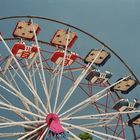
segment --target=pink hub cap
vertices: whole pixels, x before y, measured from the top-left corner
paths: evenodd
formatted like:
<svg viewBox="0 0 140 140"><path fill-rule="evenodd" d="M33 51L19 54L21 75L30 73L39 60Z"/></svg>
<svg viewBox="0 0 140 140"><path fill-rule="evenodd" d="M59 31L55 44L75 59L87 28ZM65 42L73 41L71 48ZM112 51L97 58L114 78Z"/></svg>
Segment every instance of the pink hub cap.
<svg viewBox="0 0 140 140"><path fill-rule="evenodd" d="M53 132L59 134L59 133L63 133L64 131L60 123L60 121L58 115L53 113L51 113L47 115L46 118L46 122L48 126L49 129Z"/></svg>

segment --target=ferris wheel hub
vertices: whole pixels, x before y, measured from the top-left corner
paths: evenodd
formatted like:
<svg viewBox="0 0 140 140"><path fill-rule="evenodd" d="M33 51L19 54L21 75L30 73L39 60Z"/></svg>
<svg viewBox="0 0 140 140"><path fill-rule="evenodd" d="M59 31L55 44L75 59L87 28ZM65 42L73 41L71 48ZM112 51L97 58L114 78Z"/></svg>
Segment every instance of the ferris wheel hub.
<svg viewBox="0 0 140 140"><path fill-rule="evenodd" d="M60 120L57 114L53 113L48 113L50 114L47 114L46 118L46 122L47 124L49 129L53 132L59 134L64 132L64 131L61 125Z"/></svg>

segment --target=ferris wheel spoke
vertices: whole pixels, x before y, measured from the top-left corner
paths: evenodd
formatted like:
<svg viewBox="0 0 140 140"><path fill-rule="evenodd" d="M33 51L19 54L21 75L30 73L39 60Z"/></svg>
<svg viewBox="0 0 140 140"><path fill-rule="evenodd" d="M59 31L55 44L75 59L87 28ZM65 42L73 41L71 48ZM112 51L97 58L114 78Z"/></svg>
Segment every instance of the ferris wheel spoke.
<svg viewBox="0 0 140 140"><path fill-rule="evenodd" d="M14 112L23 119L26 120L30 120L28 118L23 115L20 111L14 110L12 111ZM13 91L10 91L7 89L4 88L6 87L2 87L1 85L0 86L1 87L3 88L16 96L14 93L11 92ZM9 104L7 105L13 105L7 100L5 101ZM25 98L24 100L26 101ZM2 97L2 96L1 95L1 97ZM3 98L4 98L4 97L3 96ZM18 98L19 98L19 97L18 96ZM36 107L36 109L37 109L37 108Z"/></svg>
<svg viewBox="0 0 140 140"><path fill-rule="evenodd" d="M14 133L0 133L0 138L10 138L15 137L13 138L18 137L19 137L26 134L25 132L18 132Z"/></svg>
<svg viewBox="0 0 140 140"><path fill-rule="evenodd" d="M29 78L31 83L36 91L37 93L36 82L35 84L36 80L35 82L35 77L34 75L33 80L30 72L29 70L28 72ZM39 108L39 102L37 98L36 100L36 96L33 96L33 101L35 105ZM38 112L36 113L40 115L40 112L34 109L34 111ZM34 120L37 120L39 118L33 117Z"/></svg>
<svg viewBox="0 0 140 140"><path fill-rule="evenodd" d="M13 75L9 69L8 67L7 70L9 73L11 77L12 78L8 80L11 82L16 80L14 80L16 75L17 75L19 69L14 69L14 73ZM12 66L12 65L11 64L11 66ZM6 73L5 74L6 76Z"/></svg>
<svg viewBox="0 0 140 140"><path fill-rule="evenodd" d="M14 86L21 94L21 91L17 83L13 77L14 76L16 75L11 76L13 75L12 74L8 68L8 71L11 77L12 77L12 81L10 83L12 86L14 84L16 86ZM30 109L27 103L22 100L21 101L22 103L27 110L30 111ZM13 80L14 83L13 84L11 83Z"/></svg>
<svg viewBox="0 0 140 140"><path fill-rule="evenodd" d="M68 69L65 69L63 73L69 73L70 71L73 72L77 72L77 71L81 72L85 67L86 66L80 66L82 67Z"/></svg>
<svg viewBox="0 0 140 140"><path fill-rule="evenodd" d="M118 117L119 117L119 114L114 115L112 118L111 116L109 120L105 122L105 125L109 124L110 122L114 120ZM118 120L119 122L119 119ZM118 123L117 122L117 124L118 124Z"/></svg>
<svg viewBox="0 0 140 140"><path fill-rule="evenodd" d="M39 97L34 88L33 87L33 86L30 82L28 78L20 65L16 58L13 54L8 46L1 35L0 34L0 38L5 46L7 50L10 54L18 67L22 74L25 79L31 88L32 90L33 96L35 94L38 98L40 102L45 111L47 111L43 103L42 105L42 102L41 102Z"/></svg>
<svg viewBox="0 0 140 140"><path fill-rule="evenodd" d="M73 115L77 113L78 112L82 111L84 109L89 106L89 104L85 104L81 106L80 107L75 109L71 112L67 114L67 115L62 118L62 120L66 118L68 118Z"/></svg>
<svg viewBox="0 0 140 140"><path fill-rule="evenodd" d="M39 67L36 61L35 60L36 72L38 72L39 78L40 78L40 83L41 83L41 85L43 88L45 93L45 91L46 89L43 81L43 78L42 75L41 75ZM51 106L49 104L50 104L50 100L49 103L47 103L46 108L47 108L47 110L50 110L50 109L48 109L48 108L50 108ZM51 96L50 93L49 94L46 94L47 98L50 99L50 96ZM50 106L50 107L49 107Z"/></svg>
<svg viewBox="0 0 140 140"><path fill-rule="evenodd" d="M18 111L22 113L29 114L29 115L38 117L42 119L46 118L45 117L38 115L34 113L28 111L15 106L11 105L8 104L3 102L4 101L0 101L0 108L5 110L9 110L10 112L10 110L14 112L15 111L17 110Z"/></svg>
<svg viewBox="0 0 140 140"><path fill-rule="evenodd" d="M36 75L35 74L32 76L31 74L31 76L33 79L33 84L36 91L38 92L37 87L36 79ZM35 95L34 98L34 102L37 107L40 108L39 101L36 97ZM32 73L36 73L35 72L35 70L33 66L32 67ZM37 110L36 109L37 113L38 114L40 115L40 112Z"/></svg>
<svg viewBox="0 0 140 140"><path fill-rule="evenodd" d="M124 80L131 76L131 75L124 77L123 79L119 80L111 85L102 90L96 94L91 96L91 97L88 98L79 103L73 107L72 107L66 111L59 115L60 117L72 111L73 110L74 110L82 106L83 105L87 104L91 104L91 100L93 102L95 102L99 99L97 98L101 98L101 96L104 97L105 96L104 93L105 91L111 88L111 87Z"/></svg>
<svg viewBox="0 0 140 140"><path fill-rule="evenodd" d="M4 103L8 105L9 106L13 106L14 107L10 102L1 95L0 94L1 100L0 99L1 103ZM24 120L30 120L28 119L22 114L16 110L13 109L14 112L22 118L26 119ZM2 87L1 84L0 86ZM8 90L7 88L6 90ZM30 112L29 110L28 112ZM15 96L16 96L16 95L15 94Z"/></svg>
<svg viewBox="0 0 140 140"><path fill-rule="evenodd" d="M72 137L76 138L76 140L81 140L81 139L69 130L67 128L63 127L64 130L69 133Z"/></svg>
<svg viewBox="0 0 140 140"><path fill-rule="evenodd" d="M0 116L0 123L5 122L11 122L12 120L3 116Z"/></svg>
<svg viewBox="0 0 140 140"><path fill-rule="evenodd" d="M83 105L78 108L75 109L71 112L66 115L66 117L69 117L75 114L76 113L81 111L89 106L91 106L93 104L89 102L90 103L87 103ZM108 93L106 93L102 96L99 97L101 98L98 98L98 100L108 95ZM103 112L104 111L98 108L100 110ZM94 102L96 102L95 99ZM96 100L97 100L97 99L96 98Z"/></svg>
<svg viewBox="0 0 140 140"><path fill-rule="evenodd" d="M0 124L8 123L6 122L10 123L13 123L14 121L10 119L6 118L2 116L0 116L0 121L1 119ZM24 128L30 129L34 129L35 128L32 124L32 126L30 125L18 124L18 126L20 126ZM0 126L0 128L8 127L12 125L6 126L8 125L2 125L4 126ZM26 121L27 121L27 120L26 119ZM29 119L29 121L30 121L30 120Z"/></svg>
<svg viewBox="0 0 140 140"><path fill-rule="evenodd" d="M96 119L96 117L99 118L97 117L109 116L107 117L113 116L114 117L115 116L116 118L116 115L125 115L133 113L140 113L140 109L138 110L129 111L119 112L113 112L109 113L97 114L85 115L81 116L77 116L73 117L75 116L71 117L65 117L60 119L63 121L77 119Z"/></svg>
<svg viewBox="0 0 140 140"><path fill-rule="evenodd" d="M40 135L39 137L38 134L34 134L33 136L29 136L31 137L27 139L30 140L32 140L36 138L36 140L39 140Z"/></svg>
<svg viewBox="0 0 140 140"><path fill-rule="evenodd" d="M36 61L35 60L36 72L38 72L38 73L40 80L41 86L43 87L44 91L44 93L46 89L43 81L43 77L41 75L40 70ZM45 94L47 97L47 98L51 98L49 96L51 95ZM49 104L48 102L48 106L46 108L48 109ZM50 109L49 108L49 110L50 110Z"/></svg>
<svg viewBox="0 0 140 140"><path fill-rule="evenodd" d="M47 127L41 136L38 140L43 140L44 137L48 130L48 129Z"/></svg>
<svg viewBox="0 0 140 140"><path fill-rule="evenodd" d="M38 138L40 137L36 134L32 135L34 136L29 136L31 137L27 139L30 140L32 140L36 138L36 140L40 139Z"/></svg>
<svg viewBox="0 0 140 140"><path fill-rule="evenodd" d="M57 113L61 112L60 111L71 96L77 87L84 77L95 62L98 57L103 49L105 47L103 46L98 53L95 58L92 62L92 63L87 65L87 67L83 70L79 76L73 84L73 85L68 91L66 95L63 99L61 103L58 107L57 109Z"/></svg>
<svg viewBox="0 0 140 140"><path fill-rule="evenodd" d="M57 64L55 68L55 65L53 65L51 74L51 78L50 79L52 80L50 80L49 93L51 99L51 94L53 89L54 83L57 76L60 77L59 74L60 76L60 69L61 71L60 64L58 64L58 66ZM58 87L58 86L57 85L57 87Z"/></svg>
<svg viewBox="0 0 140 140"><path fill-rule="evenodd" d="M0 127L3 126L9 127L14 126L22 126L23 123L24 125L27 124L27 125L32 124L32 125L37 124L44 123L46 121L44 120L39 120L37 121L26 121L14 122L16 121L9 122L5 123L7 122L3 123L0 123Z"/></svg>
<svg viewBox="0 0 140 140"><path fill-rule="evenodd" d="M36 78L37 74L36 73L38 72L39 77L42 84L41 84L43 87L45 91L45 89L43 81L39 68L40 64L37 64L37 62L35 60L34 63L36 67L35 69L33 65L32 65L30 69L32 69L32 71L33 71L31 75L30 74L31 80L33 77L33 84L35 88L36 92L37 90L37 85L36 80L37 82ZM36 98L35 97L35 99L36 99ZM38 100L37 99L37 101L38 101ZM43 105L43 102L42 103ZM38 104L38 103L37 102L37 104Z"/></svg>
<svg viewBox="0 0 140 140"><path fill-rule="evenodd" d="M49 111L50 113L51 111L50 100L49 96L48 89L45 76L44 70L43 66L42 59L40 51L40 49L37 37L33 24L33 20L31 19L32 26L33 30L33 33L35 37L35 41L38 49L38 54L41 68L42 77L45 88L45 92L44 90L46 97L48 103Z"/></svg>
<svg viewBox="0 0 140 140"><path fill-rule="evenodd" d="M92 124L85 124L79 125L86 128L96 128L109 127L113 127L117 125L115 124L117 123L111 124L100 124L92 123L94 124L90 123ZM128 124L124 122L125 123L121 123L117 124L119 126L127 126Z"/></svg>
<svg viewBox="0 0 140 140"><path fill-rule="evenodd" d="M15 70L13 71L16 71L15 73L16 73L17 76L18 74L18 76L24 83L29 90L32 91L32 90L28 85L23 79L20 75L20 74L17 73L17 72L17 70L13 69ZM20 92L18 93L22 93L19 87L18 86L17 82L13 79L15 78L12 78L12 80L16 86L18 91ZM30 110L29 106L27 105L29 104L25 104L27 103L21 100L23 104L27 109L28 110ZM8 70L9 72L11 76L12 76L11 72L10 72L9 68ZM14 74L13 76L14 76L16 75ZM33 95L34 96L36 97L37 96ZM11 67L13 68L12 65ZM38 98L35 99L37 100ZM8 79L8 81L9 81L9 80Z"/></svg>
<svg viewBox="0 0 140 140"><path fill-rule="evenodd" d="M66 42L65 46L64 55L61 68L60 73L60 75L58 79L60 79L58 81L56 93L54 105L53 112L56 112L56 108L59 94L61 84L63 72L64 70L64 66L67 53L68 46L68 42L70 37L70 28L68 28L67 31L66 38Z"/></svg>
<svg viewBox="0 0 140 140"><path fill-rule="evenodd" d="M9 129L11 127L15 127L19 126L20 128L29 129L34 129L36 128L32 126L28 126L23 124L20 124L16 125L6 125L0 126L0 129L7 128Z"/></svg>
<svg viewBox="0 0 140 140"><path fill-rule="evenodd" d="M106 140L103 138L95 134L94 134L94 136L102 140ZM69 129L77 129L78 128L72 127L72 126L68 127ZM79 129L80 131L87 133L87 131ZM92 133L88 131L88 134L93 135L93 133ZM69 133L71 132L70 130L66 129ZM87 128L84 126L84 128ZM82 127L82 126L81 127ZM72 133L73 134L73 133ZM73 136L73 135L72 136ZM79 137L78 138L79 138Z"/></svg>
<svg viewBox="0 0 140 140"><path fill-rule="evenodd" d="M117 115L112 116L114 117L108 116L108 118L101 118L103 117L97 118L93 118L97 120L97 122L84 124L80 125L81 126L86 127L84 128L89 128L104 127L111 127L116 126L114 127L122 126L126 126L129 124L125 122L120 123L118 122L114 124L115 123L111 124L110 122L117 117L115 116ZM119 118L118 121L120 121ZM89 120L88 118L87 120ZM117 119L116 120L117 122Z"/></svg>
<svg viewBox="0 0 140 140"><path fill-rule="evenodd" d="M16 115L17 113L17 117L18 116L24 120L29 121L29 119L24 115L20 112L16 110L13 110L13 113L14 111ZM7 103L7 104L12 105L10 102L1 95L0 94L0 98L1 102L2 100Z"/></svg>
<svg viewBox="0 0 140 140"><path fill-rule="evenodd" d="M94 135L94 136L102 140L107 140L103 138L102 137L95 134ZM88 133L91 135L92 135L92 133Z"/></svg>
<svg viewBox="0 0 140 140"><path fill-rule="evenodd" d="M50 85L49 85L49 95L51 99L52 91L54 86L55 79L57 75L57 69L59 65L57 65L55 69L53 68L54 70L52 71L51 78L50 78ZM54 66L53 66L54 67Z"/></svg>
<svg viewBox="0 0 140 140"><path fill-rule="evenodd" d="M35 55L35 56L30 63L29 63L27 67L29 71L31 69L35 61L37 60L38 54Z"/></svg>
<svg viewBox="0 0 140 140"><path fill-rule="evenodd" d="M42 125L41 126L37 128L32 131L29 132L23 136L16 140L22 140L27 137L33 134L44 127L46 127L48 125L46 124Z"/></svg>
<svg viewBox="0 0 140 140"><path fill-rule="evenodd" d="M82 122L83 119L88 121L88 120L92 119L90 120L94 120L94 122L92 123L86 123L78 126L81 126L87 128L94 128L103 127L107 126L105 127L110 126L117 126L118 124L118 126L122 125L126 125L128 123L125 123L121 124L123 123L119 124L118 123L116 124L110 124L111 121L114 120L114 122L117 116L115 114L112 118L112 114L111 116L104 116L106 117L102 116L98 116L94 117L95 116L88 117L80 116L76 116L77 119L75 119L74 120L75 117L73 117L72 117L68 119L66 118L66 120L72 120L70 121L75 120L79 119L78 120L82 119L81 120ZM64 121L65 119L63 120L63 118L61 119L60 120Z"/></svg>
<svg viewBox="0 0 140 140"><path fill-rule="evenodd" d="M7 83L7 81L6 81L0 77L1 82L3 82L6 86L8 86L11 90L10 90L1 85L0 85L1 88L3 88L4 90L8 91L10 94L14 95L15 97L23 99L24 101L31 105L31 106L33 106L34 108L37 109L41 114L43 114L44 116L47 115L41 110L36 106L28 99L20 93L13 87L9 83ZM11 90L13 90L11 91ZM15 91L13 92L13 91ZM15 92L15 93L14 92Z"/></svg>
<svg viewBox="0 0 140 140"><path fill-rule="evenodd" d="M78 129L84 132L90 133L91 134L96 137L98 134L100 136L112 138L118 140L125 140L125 139L114 136L107 134L97 131L86 128L76 125L70 124L72 123L67 123L61 122L63 125L70 126L74 128ZM94 135L94 134L95 134L96 135Z"/></svg>
<svg viewBox="0 0 140 140"><path fill-rule="evenodd" d="M30 82L32 86L34 90L34 92L32 89L25 81L21 76L20 74L16 72L17 75L26 86L33 94L34 98L39 101L45 111L47 111L45 106L44 105L42 101L38 95L37 91L34 86L33 83L32 84L30 80ZM10 65L13 70L16 71L12 65ZM33 75L33 77L34 77L34 76Z"/></svg>

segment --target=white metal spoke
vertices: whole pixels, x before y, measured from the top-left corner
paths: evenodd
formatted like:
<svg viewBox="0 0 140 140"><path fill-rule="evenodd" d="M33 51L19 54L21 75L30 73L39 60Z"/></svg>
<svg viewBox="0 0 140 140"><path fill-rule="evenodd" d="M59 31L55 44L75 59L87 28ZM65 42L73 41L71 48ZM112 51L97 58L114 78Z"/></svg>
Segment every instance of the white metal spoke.
<svg viewBox="0 0 140 140"><path fill-rule="evenodd" d="M51 99L52 91L53 89L56 76L56 75L57 74L52 72L50 83L49 90L49 95ZM54 75L53 76L53 74L54 74Z"/></svg>
<svg viewBox="0 0 140 140"><path fill-rule="evenodd" d="M14 112L21 117L22 119L29 120L29 119L25 117L22 113L17 111L15 112L15 110L12 111ZM0 85L0 87L4 88L4 89L16 96L17 96L17 95L13 93L14 92L7 90L9 89L5 89L6 88ZM11 105L13 104L9 103L7 104ZM39 108L37 108L34 106L37 110ZM24 100L26 101L25 98ZM27 101L28 101L28 100L27 99ZM29 101L29 103L30 103L30 102ZM32 104L31 103L31 105L32 105Z"/></svg>
<svg viewBox="0 0 140 140"><path fill-rule="evenodd" d="M37 134L35 134L29 138L27 139L29 140L33 140L34 137L37 137L37 139L35 140L38 140L38 137Z"/></svg>
<svg viewBox="0 0 140 140"><path fill-rule="evenodd" d="M93 128L102 127L100 128L107 126L108 127L112 127L116 126L116 124L96 124L96 126L93 122L93 124L87 124L79 125L86 128ZM122 124L117 124L118 127L119 126L127 126L129 124L125 123L120 123Z"/></svg>
<svg viewBox="0 0 140 140"><path fill-rule="evenodd" d="M14 112L17 114L23 119L28 120L25 116L21 114L22 113L18 111L13 109L13 113ZM7 104L10 106L11 106L11 104ZM1 88L1 84L0 86ZM3 88L3 87L2 86L2 88ZM15 94L15 96L16 96L16 95ZM15 111L16 111L17 112L15 112Z"/></svg>
<svg viewBox="0 0 140 140"><path fill-rule="evenodd" d="M66 116L68 117L84 109L90 105L88 102L87 104L85 104L76 109L73 110L75 111L73 111L67 115ZM108 93L106 93L102 96L98 97L99 98L93 101L95 102L100 99L108 95ZM95 98L96 98L96 97L95 96Z"/></svg>
<svg viewBox="0 0 140 140"><path fill-rule="evenodd" d="M24 132L18 132L16 133L0 133L0 138L6 138L17 137L27 134Z"/></svg>
<svg viewBox="0 0 140 140"><path fill-rule="evenodd" d="M76 125L75 125L68 123L60 122L64 125L70 126L85 132L90 133L94 136L96 137L98 135L100 135L106 137L112 138L118 140L125 140L125 139L114 136L107 134L97 131L86 128ZM95 134L96 135L94 135L94 134Z"/></svg>
<svg viewBox="0 0 140 140"><path fill-rule="evenodd" d="M70 70L64 69L66 70L62 73L69 73L69 71L74 72L78 71L82 71L85 67L80 67L82 68L74 68Z"/></svg>
<svg viewBox="0 0 140 140"><path fill-rule="evenodd" d="M33 94L34 98L34 101L36 106L39 108L39 101L41 105L42 104L43 107L44 105L44 108L46 108L43 103L41 99L38 99L38 96L36 96L36 93L39 93L37 92L36 81L36 76L34 68L34 66L31 66L30 69L32 68L33 73L32 71L33 74L32 75L30 74L29 73L31 81L33 76L32 86L33 85L36 92L34 96ZM29 86L25 83L26 86L31 90ZM40 114L40 113L37 109L37 113ZM21 79L23 78L19 75L19 76ZM24 82L23 79L22 81ZM39 96L39 98L40 98L40 97ZM45 110L46 110L47 109L45 109ZM48 114L48 111L47 112Z"/></svg>
<svg viewBox="0 0 140 140"><path fill-rule="evenodd" d="M38 139L39 136L36 134L32 135L34 136L29 136L31 137L27 139L29 140L33 140L34 137L37 137L37 139L35 140L39 140Z"/></svg>
<svg viewBox="0 0 140 140"><path fill-rule="evenodd" d="M72 137L76 138L76 140L81 140L81 139L69 130L67 128L63 127L64 130L69 133Z"/></svg>
<svg viewBox="0 0 140 140"><path fill-rule="evenodd" d="M44 83L44 82L41 75L37 62L35 60L35 63L37 70L40 80L40 82L44 90L44 93L46 89ZM48 103L46 107L48 111L49 104L51 103ZM46 97L49 98L50 98L50 94L49 96ZM50 101L49 100L49 102L50 102ZM50 107L51 109L51 106ZM49 108L49 110L50 110L50 109ZM49 113L50 112L48 112L48 113Z"/></svg>
<svg viewBox="0 0 140 140"><path fill-rule="evenodd" d="M10 56L7 61L3 69L2 73L4 76L8 68L12 62L13 61L13 57L11 56Z"/></svg>
<svg viewBox="0 0 140 140"><path fill-rule="evenodd" d="M40 49L37 37L34 27L32 26L34 35L35 36L35 40L38 50L38 54L41 68L42 76L43 81L45 88L45 92L44 90L46 97L48 103L49 111L50 113L51 111L50 100L49 96L48 89L45 76L44 70L43 66L42 59L40 51ZM33 21L31 18L31 21L32 25L33 25Z"/></svg>
<svg viewBox="0 0 140 140"><path fill-rule="evenodd" d="M107 140L103 138L102 137L95 134L94 135L94 136L102 140ZM88 134L92 135L94 134L90 133Z"/></svg>
<svg viewBox="0 0 140 140"><path fill-rule="evenodd" d="M13 122L13 120L6 118L2 116L0 116L0 123L5 123L10 122L8 123ZM33 126L25 125L20 125L21 127L33 129L35 128ZM31 121L28 119L23 119L26 121ZM22 116L21 118L23 118ZM2 128L1 126L0 128ZM15 111L15 113L16 113L16 112ZM17 113L17 115L18 115L18 114Z"/></svg>
<svg viewBox="0 0 140 140"><path fill-rule="evenodd" d="M46 118L33 113L31 113L25 110L22 110L22 109L11 106L9 107L5 107L5 104L4 107L0 106L0 109L6 110L14 112L17 111L19 111L26 114L37 117L41 119L45 119ZM0 102L0 104L1 104L1 103ZM14 109L15 109L15 110L14 111Z"/></svg>
<svg viewBox="0 0 140 140"><path fill-rule="evenodd" d="M57 109L57 113L61 112L60 111L71 96L79 84L85 76L89 70L95 62L98 57L103 49L105 47L103 46L96 56L94 60L93 60L91 64L88 64L86 68L84 69L76 80L73 84L73 85L68 91L66 95L63 99L63 100L60 105Z"/></svg>
<svg viewBox="0 0 140 140"><path fill-rule="evenodd" d="M81 119L95 119L97 117L110 116L108 117L115 115L121 115L119 114L124 115L134 113L140 113L140 110L132 110L134 111L129 111L119 112L115 112L100 114L94 114L82 116L69 117L67 118L68 117L64 118L66 117L62 118L60 119L63 120L63 121L66 120Z"/></svg>
<svg viewBox="0 0 140 140"><path fill-rule="evenodd" d="M5 122L11 122L13 120L3 117L4 116L0 116L0 123Z"/></svg>
<svg viewBox="0 0 140 140"><path fill-rule="evenodd" d="M60 70L59 66L60 68L60 64L58 64L58 66L57 64L55 68L54 66L55 66L54 64L52 68L53 70L51 73L51 77L50 80L51 78L50 82L49 91L50 99L51 97L52 92L54 85L54 81L55 83L56 76L59 76Z"/></svg>
<svg viewBox="0 0 140 140"><path fill-rule="evenodd" d="M14 75L15 77L15 73L13 76L12 75L9 69L8 70L8 71L10 75L12 78L12 80L14 83L16 87L20 94L21 92L21 90L20 90L18 85L14 78L13 77ZM21 101L22 103L27 110L30 111L30 109L27 103L22 100ZM12 84L11 82L10 84Z"/></svg>
<svg viewBox="0 0 140 140"><path fill-rule="evenodd" d="M59 79L57 86L57 89L55 99L54 105L53 112L56 112L56 108L59 94L61 84L63 72L64 70L64 65L67 53L68 43L68 41L70 37L69 38L70 34L70 28L68 28L68 31L66 32L68 32L66 36L66 43L65 48L64 55L61 68L60 73L60 75L58 79Z"/></svg>
<svg viewBox="0 0 140 140"><path fill-rule="evenodd" d="M11 127L15 127L19 126L21 129L21 127L25 129L25 128L28 129L35 129L35 127L22 124L20 124L15 126L13 125L6 125L0 126L0 129L6 128L9 129Z"/></svg>
<svg viewBox="0 0 140 140"><path fill-rule="evenodd" d="M126 78L130 77L130 75L126 77L125 77L122 79L116 82L102 90L96 94L91 96L91 97L88 98L84 100L78 104L71 108L59 115L60 117L73 110L74 110L79 107L86 104L90 104L92 100L92 102L98 101L97 100L102 94L104 97L103 93L107 90L111 88L111 87L124 80L124 79L128 79Z"/></svg>
<svg viewBox="0 0 140 140"><path fill-rule="evenodd" d="M11 88L14 92L11 91L10 90L4 87L5 87L0 85L0 87L1 87L13 95L24 100L25 101L29 104L34 107L34 108L41 112L40 113L42 113L44 116L47 115L44 112L42 112L43 111L38 108L37 106L34 105L32 102L20 93L13 87L10 85L4 79L2 79L1 76L0 79L4 84L6 84L8 87ZM16 92L14 93L14 92ZM15 94L16 93L16 94Z"/></svg>
<svg viewBox="0 0 140 140"><path fill-rule="evenodd" d="M12 82L14 79L14 78L18 72L19 69L15 69L13 68L15 72L13 75L11 73L9 69L9 68L8 66L7 71L10 73L11 77L10 81ZM14 67L11 65L10 63L10 67Z"/></svg>
<svg viewBox="0 0 140 140"><path fill-rule="evenodd" d="M26 86L33 94L33 95L36 99L37 100L39 101L45 111L47 111L45 106L44 105L42 101L38 95L37 91L36 90L35 88L34 91L32 89L25 81L21 76L20 74L16 72L16 71L12 65L9 66L15 71L18 76ZM33 84L32 87L34 88Z"/></svg>
<svg viewBox="0 0 140 140"><path fill-rule="evenodd" d="M34 124L45 123L45 120L39 120L37 121L28 121L14 122L15 121L4 123L0 123L0 126L7 126L7 127L11 126L15 126L23 124Z"/></svg>
<svg viewBox="0 0 140 140"><path fill-rule="evenodd" d="M63 117L62 116L62 120L66 118L71 118L69 117L76 113L80 111L89 106L89 104L85 104L83 105L69 113L69 114Z"/></svg>
<svg viewBox="0 0 140 140"><path fill-rule="evenodd" d="M20 112L16 110L13 110L13 112L15 112L18 116L24 120L29 121L29 119L24 115ZM2 100L11 106L12 104L6 99L1 95L0 96L1 99L0 100Z"/></svg>
<svg viewBox="0 0 140 140"><path fill-rule="evenodd" d="M48 130L48 128L45 129L45 130L39 139L39 140L43 140L43 138L47 132Z"/></svg>
<svg viewBox="0 0 140 140"><path fill-rule="evenodd" d="M36 60L38 56L38 55L37 53L33 59L32 57L32 60L28 66L29 71L30 70Z"/></svg>
<svg viewBox="0 0 140 140"><path fill-rule="evenodd" d="M45 124L35 129L27 134L23 136L16 140L22 140L28 136L32 135L33 134L39 130L47 125L48 124Z"/></svg>
<svg viewBox="0 0 140 140"><path fill-rule="evenodd" d="M35 74L32 76L31 74L31 77L33 77L33 80L35 90L38 92L37 89L36 79L36 75ZM39 108L40 106L39 107L39 102L37 98L36 97L35 95L34 97L34 101L36 106ZM34 67L32 65L32 73L36 73L35 72ZM40 116L40 112L38 111L37 112Z"/></svg>
<svg viewBox="0 0 140 140"><path fill-rule="evenodd" d="M6 43L1 35L0 34L0 38L5 46L7 50L13 58L13 59L17 65L19 69L23 75L27 82L30 86L32 90L33 96L35 94L38 98L40 102L40 99L38 95L34 89L32 84L30 82L28 78L24 72L22 68L19 63L15 57ZM45 108L44 104L41 104L45 111L47 112L46 108Z"/></svg>
<svg viewBox="0 0 140 140"><path fill-rule="evenodd" d="M37 93L37 90L33 82L32 77L30 71L28 71L28 73L30 81L34 88ZM34 98L34 101L33 101L35 105L39 108L39 103L37 99L36 100L36 96L32 97ZM37 120L37 118L35 117L32 118L35 120ZM37 114L39 114L39 111L37 111ZM27 64L28 66L28 62L26 62ZM34 77L35 79L35 74ZM34 110L35 112L35 109Z"/></svg>
<svg viewBox="0 0 140 140"><path fill-rule="evenodd" d="M45 119L45 117L41 116L36 114L23 109L10 105L5 103L1 101L0 102L0 108L2 109L14 111L16 110L21 112L24 113L29 114L29 115L38 117L42 119Z"/></svg>

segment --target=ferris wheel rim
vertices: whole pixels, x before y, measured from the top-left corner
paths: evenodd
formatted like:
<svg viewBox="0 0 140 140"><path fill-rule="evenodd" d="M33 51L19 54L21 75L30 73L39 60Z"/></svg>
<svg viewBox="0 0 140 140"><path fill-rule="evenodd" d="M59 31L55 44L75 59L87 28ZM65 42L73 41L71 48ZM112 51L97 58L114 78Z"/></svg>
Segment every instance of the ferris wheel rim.
<svg viewBox="0 0 140 140"><path fill-rule="evenodd" d="M35 18L45 20L47 20L58 23L68 26L80 31L81 32L85 34L95 40L99 43L105 47L118 58L121 62L133 76L140 85L140 82L136 76L133 72L131 68L125 63L121 57L108 46L104 43L89 33L88 33L85 31L77 27L63 22L56 20L44 17L36 16L12 16L8 17L0 18L0 20L10 19L17 18ZM5 40L12 40L15 38L5 38ZM50 44L48 42L44 42L40 40L39 42L44 43Z"/></svg>
<svg viewBox="0 0 140 140"><path fill-rule="evenodd" d="M121 60L120 61L127 69L132 75L140 86L140 81L137 77L135 73L134 73L130 67L117 53L106 44L96 37L90 33L78 27L72 25L65 22L63 22L59 20L54 19L41 16L34 16L30 15L24 16L25 15L20 15L18 16L13 16L1 17L0 20L14 19L19 18L25 18L40 19L45 20L57 23L68 26L69 27L73 28L81 32L89 37L90 37L102 45L106 48L117 57L117 59Z"/></svg>

